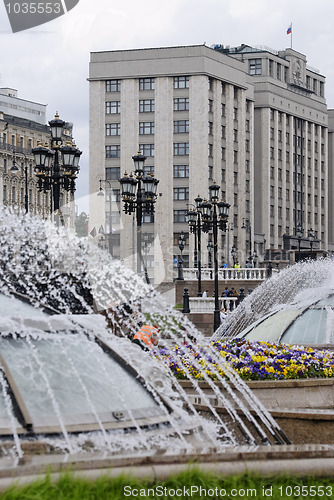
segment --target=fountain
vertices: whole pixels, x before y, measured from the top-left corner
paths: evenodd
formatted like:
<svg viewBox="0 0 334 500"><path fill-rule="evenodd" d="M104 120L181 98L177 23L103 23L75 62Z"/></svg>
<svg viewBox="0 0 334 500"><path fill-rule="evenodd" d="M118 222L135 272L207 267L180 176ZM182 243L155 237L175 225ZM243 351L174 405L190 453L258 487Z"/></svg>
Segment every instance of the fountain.
<svg viewBox="0 0 334 500"><path fill-rule="evenodd" d="M140 278L108 254L65 230L28 215L20 217L3 210L0 214L1 253L0 272L0 290L4 311L0 321L0 369L1 392L0 403L1 467L13 476L41 469L41 460L36 453L42 453L44 466L61 467L67 463L80 468L85 461L95 461L96 467L125 463L134 465L149 460L153 463L164 460L168 463L201 457L205 461L214 454L221 459L233 450L246 455L264 445L267 450L274 450L277 444L288 444L289 440L274 419L232 368L222 361L187 318L164 302L161 296ZM203 371L202 375L210 393L188 373L187 387L160 361L158 350L153 358L130 341L140 323L159 324L161 329L160 348L182 343L182 331L194 340L192 364L201 371L200 356L206 355L222 367L224 375L216 368L217 384ZM28 302L24 311L16 303L17 299ZM300 276L300 283L307 288L306 277Z"/></svg>
<svg viewBox="0 0 334 500"><path fill-rule="evenodd" d="M213 340L237 338L273 342L284 342L289 344L310 345L334 344L334 261L328 258L315 261L301 262L274 275L253 291L223 323L213 336Z"/></svg>

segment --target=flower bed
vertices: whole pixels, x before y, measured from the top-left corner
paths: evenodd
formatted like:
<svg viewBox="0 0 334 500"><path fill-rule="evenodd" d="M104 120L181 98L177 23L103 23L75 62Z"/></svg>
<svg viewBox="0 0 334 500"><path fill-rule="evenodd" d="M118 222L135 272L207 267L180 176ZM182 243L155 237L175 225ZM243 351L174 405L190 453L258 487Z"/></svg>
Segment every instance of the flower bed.
<svg viewBox="0 0 334 500"><path fill-rule="evenodd" d="M185 379L190 377L202 380L205 374L215 381L220 376L225 377L224 363L226 363L237 371L241 378L245 380L273 380L311 378L323 378L334 377L334 352L329 350L322 350L285 344L272 344L264 342L252 342L240 340L225 342L214 342L210 344L213 349L197 344L177 345L170 349L161 349L154 354L180 379Z"/></svg>

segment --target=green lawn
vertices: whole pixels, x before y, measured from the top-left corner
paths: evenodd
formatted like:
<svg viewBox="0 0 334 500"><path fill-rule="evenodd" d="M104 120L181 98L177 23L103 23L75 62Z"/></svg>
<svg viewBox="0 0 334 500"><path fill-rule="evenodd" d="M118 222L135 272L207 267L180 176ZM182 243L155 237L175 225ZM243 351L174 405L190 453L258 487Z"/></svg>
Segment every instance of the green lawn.
<svg viewBox="0 0 334 500"><path fill-rule="evenodd" d="M113 500L119 500L139 498L184 499L188 498L195 499L218 499L222 498L233 499L248 498L273 499L320 498L324 499L334 498L334 478L325 477L321 478L286 476L279 476L267 478L251 474L246 474L241 476L225 477L201 472L195 469L190 469L185 472L162 482L151 483L143 480L130 479L124 476L117 479L110 479L104 477L94 481L73 478L70 474L66 474L57 482L52 482L48 476L43 479L22 488L12 487L0 495L1 500L100 500L108 499Z"/></svg>

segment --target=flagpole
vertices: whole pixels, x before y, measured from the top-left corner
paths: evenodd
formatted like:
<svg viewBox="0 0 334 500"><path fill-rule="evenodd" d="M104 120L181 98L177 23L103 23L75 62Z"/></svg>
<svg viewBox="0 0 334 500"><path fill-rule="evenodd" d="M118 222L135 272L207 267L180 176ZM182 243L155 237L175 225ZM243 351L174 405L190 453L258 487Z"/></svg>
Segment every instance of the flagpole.
<svg viewBox="0 0 334 500"><path fill-rule="evenodd" d="M291 25L291 50L292 48L292 32L293 34L292 26L292 22Z"/></svg>

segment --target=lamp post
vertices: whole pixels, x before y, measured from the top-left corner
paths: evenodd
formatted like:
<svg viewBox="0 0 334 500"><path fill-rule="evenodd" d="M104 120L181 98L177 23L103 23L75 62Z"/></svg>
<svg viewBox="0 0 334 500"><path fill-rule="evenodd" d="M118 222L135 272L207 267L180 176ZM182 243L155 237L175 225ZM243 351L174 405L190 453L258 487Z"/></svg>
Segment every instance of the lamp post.
<svg viewBox="0 0 334 500"><path fill-rule="evenodd" d="M157 196L157 186L159 182L154 176L149 174L144 175L144 165L146 158L140 151L138 154L132 157L134 164L134 173L129 175L125 172L124 177L120 179L122 200L124 204L123 209L126 214L136 213L137 231L137 273L141 275L143 264L142 253L141 232L143 215L144 213L153 215L154 211L154 206ZM148 275L145 282L149 283Z"/></svg>
<svg viewBox="0 0 334 500"><path fill-rule="evenodd" d="M143 260L143 264L145 276L145 279L147 283L151 283L150 282L147 269L147 263L148 259L147 259L149 247L150 246L149 235L150 234L145 233L143 234L142 235L142 247L144 251L145 255L145 260Z"/></svg>
<svg viewBox="0 0 334 500"><path fill-rule="evenodd" d="M236 246L234 245L233 245L231 250L231 254L233 259L234 266L235 265L238 259L238 251Z"/></svg>
<svg viewBox="0 0 334 500"><path fill-rule="evenodd" d="M196 209L192 209L187 212L189 223L190 232L195 233L195 247L196 251L195 266L197 265L198 291L197 294L198 298L202 296L201 283L201 213L200 206L203 200L199 195L195 200L196 205Z"/></svg>
<svg viewBox="0 0 334 500"><path fill-rule="evenodd" d="M63 133L65 122L59 118L58 112L56 113L55 118L49 122L51 133L51 147L46 143L44 147L40 142L37 147L32 149L35 161L35 171L38 182L38 190L44 192L51 191L53 204L52 208L56 218L57 226L59 222L60 196L61 188L68 192L75 193L75 183L79 169L79 162L82 152L73 144L69 140L63 145Z"/></svg>
<svg viewBox="0 0 334 500"><path fill-rule="evenodd" d="M298 240L298 261L300 261L301 255L301 240L303 237L303 230L301 224L298 224L296 228L296 232L295 233Z"/></svg>
<svg viewBox="0 0 334 500"><path fill-rule="evenodd" d="M316 238L314 231L310 228L308 231L308 239L310 243L311 254L311 258L313 258L313 243L315 242Z"/></svg>
<svg viewBox="0 0 334 500"><path fill-rule="evenodd" d="M243 224L241 227L241 228L249 231L249 255L246 261L252 262L252 249L251 230L251 224L249 219L245 218L243 218ZM247 243L245 248L246 252L246 256L247 254Z"/></svg>
<svg viewBox="0 0 334 500"><path fill-rule="evenodd" d="M108 241L109 251L110 255L113 256L112 232L112 188L111 183L109 180L105 179L99 179L99 191L96 196L104 197L104 193L102 187L102 183L104 183L108 184L110 190L109 195L109 237Z"/></svg>
<svg viewBox="0 0 334 500"><path fill-rule="evenodd" d="M180 259L178 259L178 280L184 280L183 273L183 260L182 253L184 249L185 243L185 238L184 233L182 230L181 233L178 239L178 245L180 252Z"/></svg>
<svg viewBox="0 0 334 500"><path fill-rule="evenodd" d="M28 213L29 208L28 189L28 167L26 155L24 155L25 162L24 166L25 186L25 198L24 196L25 213ZM11 166L10 170L13 174L17 174L19 170L15 162L15 156L14 156L12 168Z"/></svg>
<svg viewBox="0 0 334 500"><path fill-rule="evenodd" d="M220 188L215 182L209 186L209 201L203 201L200 205L200 209L203 223L202 226L203 231L207 233L212 229L213 235L214 268L214 292L215 298L214 321L214 331L216 331L220 324L220 310L219 305L218 282L218 229L226 231L226 226L229 214L229 209L230 205L224 201L219 201L219 190Z"/></svg>
<svg viewBox="0 0 334 500"><path fill-rule="evenodd" d="M254 263L254 268L256 268L257 261L258 257L257 251L254 249L252 256L252 259Z"/></svg>
<svg viewBox="0 0 334 500"><path fill-rule="evenodd" d="M211 270L212 267L212 254L214 249L213 244L211 240L209 240L207 245L208 255L208 265Z"/></svg>

